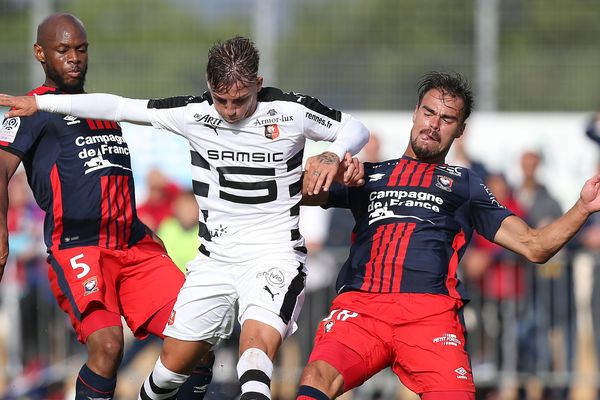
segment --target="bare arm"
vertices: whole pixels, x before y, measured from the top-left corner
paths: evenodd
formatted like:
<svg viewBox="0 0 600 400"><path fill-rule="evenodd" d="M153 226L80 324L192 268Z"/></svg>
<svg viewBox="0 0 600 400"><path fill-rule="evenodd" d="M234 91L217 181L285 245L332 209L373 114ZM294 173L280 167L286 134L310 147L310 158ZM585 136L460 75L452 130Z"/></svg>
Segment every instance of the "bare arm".
<svg viewBox="0 0 600 400"><path fill-rule="evenodd" d="M7 220L8 202L8 183L16 170L21 160L19 157L6 151L0 150L0 281L2 278L3 274L8 258L9 253Z"/></svg>
<svg viewBox="0 0 600 400"><path fill-rule="evenodd" d="M532 228L520 218L515 216L510 216L503 221L495 236L494 241L506 248L524 256L530 261L536 263L545 263L555 254L573 237L586 221L589 216L600 209L600 175L597 175L586 182L576 203L565 214L548 225L538 229Z"/></svg>

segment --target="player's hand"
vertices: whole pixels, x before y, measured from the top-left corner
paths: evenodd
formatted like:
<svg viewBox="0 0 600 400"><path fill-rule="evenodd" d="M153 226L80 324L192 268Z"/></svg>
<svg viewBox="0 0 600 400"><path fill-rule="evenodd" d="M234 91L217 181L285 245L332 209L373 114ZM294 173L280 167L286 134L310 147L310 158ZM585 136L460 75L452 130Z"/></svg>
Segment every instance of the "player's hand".
<svg viewBox="0 0 600 400"><path fill-rule="evenodd" d="M581 191L580 196L581 201L584 208L587 213L592 213L600 210L600 173L586 181Z"/></svg>
<svg viewBox="0 0 600 400"><path fill-rule="evenodd" d="M341 163L335 180L347 186L361 186L365 184L364 177L364 167L362 163L356 157L352 157L351 153L347 152L344 157Z"/></svg>
<svg viewBox="0 0 600 400"><path fill-rule="evenodd" d="M4 114L4 118L27 116L31 115L38 111L37 104L34 96L13 96L5 94L0 94L0 106L10 107L10 110Z"/></svg>
<svg viewBox="0 0 600 400"><path fill-rule="evenodd" d="M340 159L336 154L326 151L317 156L313 156L308 158L305 166L304 183L305 188L308 195L318 194L322 190L327 192L337 174L340 163Z"/></svg>

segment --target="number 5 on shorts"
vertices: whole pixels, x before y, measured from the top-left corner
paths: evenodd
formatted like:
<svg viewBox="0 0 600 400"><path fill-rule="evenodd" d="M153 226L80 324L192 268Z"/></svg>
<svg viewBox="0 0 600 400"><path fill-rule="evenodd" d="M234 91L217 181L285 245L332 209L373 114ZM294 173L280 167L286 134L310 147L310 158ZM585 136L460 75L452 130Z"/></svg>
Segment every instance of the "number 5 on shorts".
<svg viewBox="0 0 600 400"><path fill-rule="evenodd" d="M90 267L86 264L82 262L78 262L76 261L84 257L84 254L82 253L71 258L70 260L71 266L73 270L80 268L83 270L77 274L77 278L80 279L88 274L90 270Z"/></svg>

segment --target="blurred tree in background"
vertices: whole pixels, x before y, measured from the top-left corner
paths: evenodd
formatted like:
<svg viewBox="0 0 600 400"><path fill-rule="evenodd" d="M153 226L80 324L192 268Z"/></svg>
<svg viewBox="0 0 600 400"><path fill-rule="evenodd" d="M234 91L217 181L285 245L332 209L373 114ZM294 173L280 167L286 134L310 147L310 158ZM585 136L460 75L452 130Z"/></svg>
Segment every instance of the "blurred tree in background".
<svg viewBox="0 0 600 400"><path fill-rule="evenodd" d="M89 91L107 91L134 97L155 97L202 92L205 88L204 71L207 50L214 41L240 34L255 37L262 23L275 24L273 69L275 79L267 80L267 84L311 94L347 109L381 110L405 110L413 107L415 82L428 69L459 71L475 82L477 68L475 51L477 39L475 22L478 3L492 0L468 0L457 2L438 0L306 0L301 2L288 0L209 0L200 2L192 0L70 0L48 1L59 11L71 12L80 17L88 28L91 62L87 87ZM497 104L500 111L588 111L600 108L600 91L593 88L600 86L600 3L596 0L497 0L499 29L498 49ZM0 73L3 78L2 91L22 94L31 88L27 73L31 56L30 9L38 0L0 0L1 48ZM256 9L260 1L268 3L267 11Z"/></svg>

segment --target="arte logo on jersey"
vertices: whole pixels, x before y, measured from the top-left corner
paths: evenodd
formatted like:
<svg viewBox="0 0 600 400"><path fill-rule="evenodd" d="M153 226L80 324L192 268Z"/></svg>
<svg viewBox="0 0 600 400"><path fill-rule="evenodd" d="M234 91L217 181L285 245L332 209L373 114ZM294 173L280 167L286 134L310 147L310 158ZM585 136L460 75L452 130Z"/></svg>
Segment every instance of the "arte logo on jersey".
<svg viewBox="0 0 600 400"><path fill-rule="evenodd" d="M98 288L97 277L95 276L88 279L83 283L84 291L84 296L86 296L93 293L98 291Z"/></svg>
<svg viewBox="0 0 600 400"><path fill-rule="evenodd" d="M13 142L15 138L20 125L20 117L9 118L5 119L0 130L0 142L11 143Z"/></svg>
<svg viewBox="0 0 600 400"><path fill-rule="evenodd" d="M277 124L271 124L273 125L269 125L265 126L265 137L269 139L273 140L278 138L280 133L279 128Z"/></svg>
<svg viewBox="0 0 600 400"><path fill-rule="evenodd" d="M437 181L435 185L439 188L448 192L452 192L453 179L450 178L442 175L438 175L437 177Z"/></svg>

